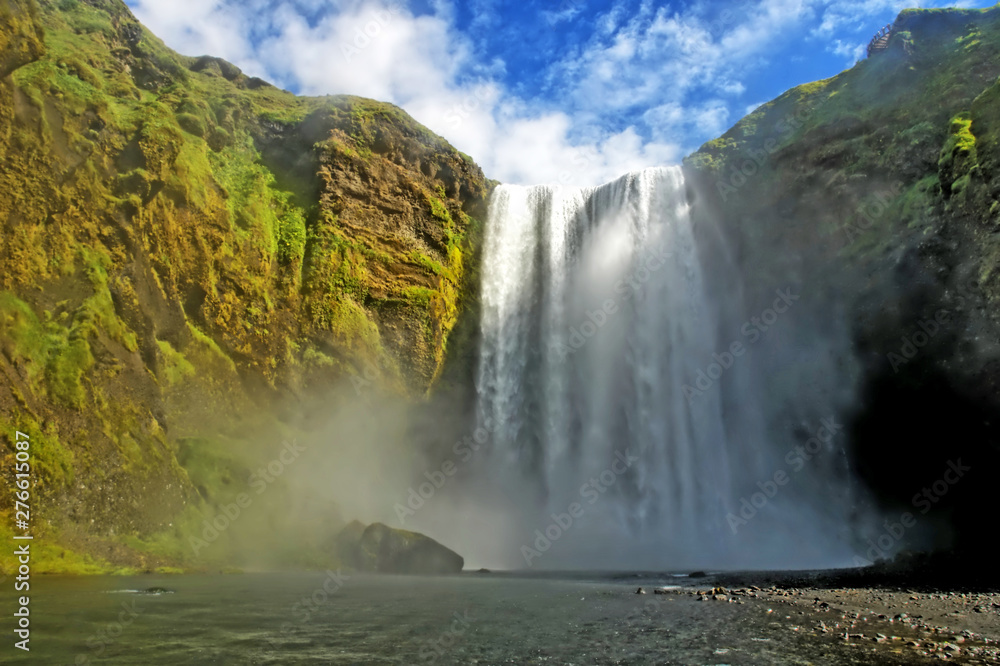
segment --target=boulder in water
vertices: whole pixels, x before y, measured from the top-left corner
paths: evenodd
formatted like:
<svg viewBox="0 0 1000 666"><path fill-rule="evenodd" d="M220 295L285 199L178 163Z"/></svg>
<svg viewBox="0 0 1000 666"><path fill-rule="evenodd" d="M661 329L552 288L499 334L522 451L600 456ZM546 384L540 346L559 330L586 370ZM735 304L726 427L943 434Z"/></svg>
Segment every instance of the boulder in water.
<svg viewBox="0 0 1000 666"><path fill-rule="evenodd" d="M346 564L360 571L399 574L449 574L461 572L464 565L464 558L428 536L415 532L392 528L382 523L375 523L366 527L354 520L336 537L335 548L338 556Z"/></svg>
<svg viewBox="0 0 1000 666"><path fill-rule="evenodd" d="M357 569L361 569L358 560L358 550L361 538L366 528L364 524L356 520L354 520L344 527L335 537L333 546L334 552L340 562L347 566Z"/></svg>

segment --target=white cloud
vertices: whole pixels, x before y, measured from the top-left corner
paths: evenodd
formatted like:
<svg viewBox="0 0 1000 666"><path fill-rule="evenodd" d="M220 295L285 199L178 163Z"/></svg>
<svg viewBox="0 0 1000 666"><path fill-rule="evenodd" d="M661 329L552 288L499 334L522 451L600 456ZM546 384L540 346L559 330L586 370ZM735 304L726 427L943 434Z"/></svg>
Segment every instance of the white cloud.
<svg viewBox="0 0 1000 666"><path fill-rule="evenodd" d="M282 5L255 15L255 25L245 9L216 0L201 4L186 0L173 4L142 0L135 5L136 15L175 48L189 54L210 52L232 60L248 71L311 95L346 93L397 103L425 125L477 159L489 176L513 183L560 182L571 184L594 184L612 179L623 172L657 164L676 163L681 156L680 147L666 141L644 142L633 127L615 132L598 132L587 141L573 140L574 118L566 114L537 108L507 93L490 78L464 81L462 76L469 71L502 71L503 64L494 62L485 68L474 60L472 43L455 31L448 6L441 3L436 14L417 16L401 5L341 1L338 13L328 13L310 24L299 5ZM631 57L635 47L625 35L616 39L612 52L624 61ZM580 11L578 3L567 0L559 11L563 20ZM266 33L252 45L248 35Z"/></svg>
<svg viewBox="0 0 1000 666"><path fill-rule="evenodd" d="M545 22L550 26L554 26L560 23L571 21L577 17L583 11L583 0L565 0L554 10L541 10L540 15Z"/></svg>
<svg viewBox="0 0 1000 666"><path fill-rule="evenodd" d="M246 11L243 7L229 5L223 0L177 0L168 3L146 0L133 9L140 20L171 47L188 55L215 55L231 61L252 74L264 74L264 68L255 57L249 40L250 26Z"/></svg>
<svg viewBox="0 0 1000 666"><path fill-rule="evenodd" d="M275 27L277 32L258 46L261 57L272 65L271 72L279 80L295 82L304 95L318 95L343 92L408 105L429 95L448 94L459 69L469 56L468 44L451 34L448 22L436 16L415 17L405 10L384 5L366 4L354 10L326 16L312 26L297 13L287 8L278 11Z"/></svg>
<svg viewBox="0 0 1000 666"><path fill-rule="evenodd" d="M537 75L546 89L538 99L522 99L500 84L506 65L456 29L453 0L431 0L432 13L415 15L406 4L389 4L389 0L199 0L132 0L136 15L171 46L189 55L214 54L232 61L249 73L308 94L355 94L395 103L478 161L489 176L515 183L558 182L593 184L611 179L624 170L674 162L706 138L725 131L745 105L746 74L765 65L774 48L791 38L828 41L823 49L852 60L860 48L856 39L845 39L847 27L865 26L872 15L905 6L906 0L757 0L718 14L715 4L700 0L675 11L647 0L615 0L611 9L592 18L592 35ZM587 7L585 0L566 0L540 14L556 30ZM473 30L490 30L500 19L497 0L473 0ZM804 31L810 20L818 27Z"/></svg>
<svg viewBox="0 0 1000 666"><path fill-rule="evenodd" d="M719 90L727 94L737 96L741 95L746 92L746 86L740 82L736 81L724 81L726 80L718 82L717 86Z"/></svg>
<svg viewBox="0 0 1000 666"><path fill-rule="evenodd" d="M642 119L652 130L654 135L661 138L683 136L715 136L724 132L729 126L730 113L727 105L721 100L715 99L699 104L687 106L674 102L657 106L643 114Z"/></svg>
<svg viewBox="0 0 1000 666"><path fill-rule="evenodd" d="M867 49L865 44L854 43L837 39L828 48L829 51L836 55L844 57L848 66L852 65L865 57Z"/></svg>

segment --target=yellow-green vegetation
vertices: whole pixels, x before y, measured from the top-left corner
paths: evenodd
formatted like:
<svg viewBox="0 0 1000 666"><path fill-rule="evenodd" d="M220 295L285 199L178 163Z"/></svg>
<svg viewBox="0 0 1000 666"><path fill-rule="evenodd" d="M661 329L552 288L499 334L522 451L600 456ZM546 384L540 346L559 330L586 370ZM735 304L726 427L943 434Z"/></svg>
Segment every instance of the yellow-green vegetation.
<svg viewBox="0 0 1000 666"><path fill-rule="evenodd" d="M202 360L198 361L199 367L210 367L221 362L223 370L228 370L230 374L236 375L236 366L232 359L224 353L214 340L203 333L193 324L189 321L187 325L188 330L194 343L194 349L189 348L188 354L198 354L202 355Z"/></svg>
<svg viewBox="0 0 1000 666"><path fill-rule="evenodd" d="M757 151L766 150L770 156L793 144L798 152L811 143L821 127L828 144L834 137L842 148L841 136L849 132L858 139L849 143L843 168L861 173L875 165L887 165L894 155L886 150L896 134L923 123L931 123L941 145L950 116L946 107L966 108L992 78L983 63L996 62L1000 52L1000 8L978 10L904 10L897 19L889 52L863 61L836 77L799 86L754 111L721 137L706 144L684 162L691 168L720 177ZM949 100L947 106L926 100Z"/></svg>
<svg viewBox="0 0 1000 666"><path fill-rule="evenodd" d="M31 550L31 565L33 571L53 574L76 575L89 575L111 573L129 574L135 572L130 569L120 570L106 560L62 546L50 539L48 534L42 531L35 530ZM6 512L0 512L3 521L0 525L0 537L8 543L14 543L13 539L14 533L11 529L12 519ZM14 572L4 572L10 574Z"/></svg>
<svg viewBox="0 0 1000 666"><path fill-rule="evenodd" d="M195 488L200 452L225 458L226 448L243 449L253 434L238 431L248 415L265 424L275 419L264 406L284 400L287 388L321 390L377 366L384 390L420 397L431 390L445 362L448 339L475 285L463 281L473 215L482 216L489 187L477 165L394 106L354 97L301 98L246 75L220 58L179 56L141 26L120 0L0 0L0 220L0 368L6 375L0 394L0 420L6 428L38 430L39 515L46 516L50 538L76 552L112 548L115 557L73 560L72 570L145 570L199 566L182 539L210 506ZM216 442L178 458L178 437ZM203 475L201 483L212 496L223 478Z"/></svg>
<svg viewBox="0 0 1000 666"><path fill-rule="evenodd" d="M157 341L158 346L163 358L163 367L162 374L166 381L170 385L175 385L180 383L186 378L191 377L196 375L196 368L188 361L184 355L178 352L167 341Z"/></svg>
<svg viewBox="0 0 1000 666"><path fill-rule="evenodd" d="M52 426L44 427L29 414L16 410L8 417L0 418L0 433L7 442L14 442L16 433L20 432L30 438L33 488L42 492L60 492L68 488L74 481L74 455L60 440ZM15 463L14 453L4 455L4 462L10 470L14 469Z"/></svg>
<svg viewBox="0 0 1000 666"><path fill-rule="evenodd" d="M938 164L940 180L946 192L961 198L969 184L971 175L977 167L976 140L971 130L972 120L968 112L957 115L951 122L950 133L942 150Z"/></svg>
<svg viewBox="0 0 1000 666"><path fill-rule="evenodd" d="M17 68L39 57L43 50L43 35L36 5L30 0L0 0L0 19L4 26L4 30L0 31L0 79L4 78Z"/></svg>

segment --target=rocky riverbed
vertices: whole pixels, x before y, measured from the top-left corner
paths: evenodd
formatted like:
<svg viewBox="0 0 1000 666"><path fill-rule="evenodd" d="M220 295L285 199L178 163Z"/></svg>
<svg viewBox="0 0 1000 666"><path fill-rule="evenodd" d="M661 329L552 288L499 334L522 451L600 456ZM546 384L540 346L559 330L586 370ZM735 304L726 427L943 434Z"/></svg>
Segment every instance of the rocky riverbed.
<svg viewBox="0 0 1000 666"><path fill-rule="evenodd" d="M769 582L767 576L749 576L749 580L762 579L748 584L748 576L726 575L711 578L712 583L698 587L639 588L642 592L684 596L708 603L749 604L767 607L766 613L773 613L777 622L785 624L788 631L802 636L807 634L842 643L846 652L866 653L902 658L912 663L940 660L966 664L1000 664L1000 594L992 591L944 591L871 587L841 587L798 585L796 580Z"/></svg>

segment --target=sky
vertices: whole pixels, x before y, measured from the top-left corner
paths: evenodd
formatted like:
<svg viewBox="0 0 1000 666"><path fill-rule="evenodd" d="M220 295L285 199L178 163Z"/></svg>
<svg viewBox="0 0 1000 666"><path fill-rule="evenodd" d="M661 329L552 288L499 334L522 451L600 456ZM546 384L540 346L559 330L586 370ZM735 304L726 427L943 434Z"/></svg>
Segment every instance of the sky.
<svg viewBox="0 0 1000 666"><path fill-rule="evenodd" d="M705 142L722 134L751 110L797 85L835 75L864 57L866 43L905 7L991 7L989 1L805 0L693 1L596 0L126 0L138 18L171 47L186 55L216 55L282 88L304 95L351 94L392 102L476 160L488 176L507 183L597 185L639 168L676 164Z"/></svg>

